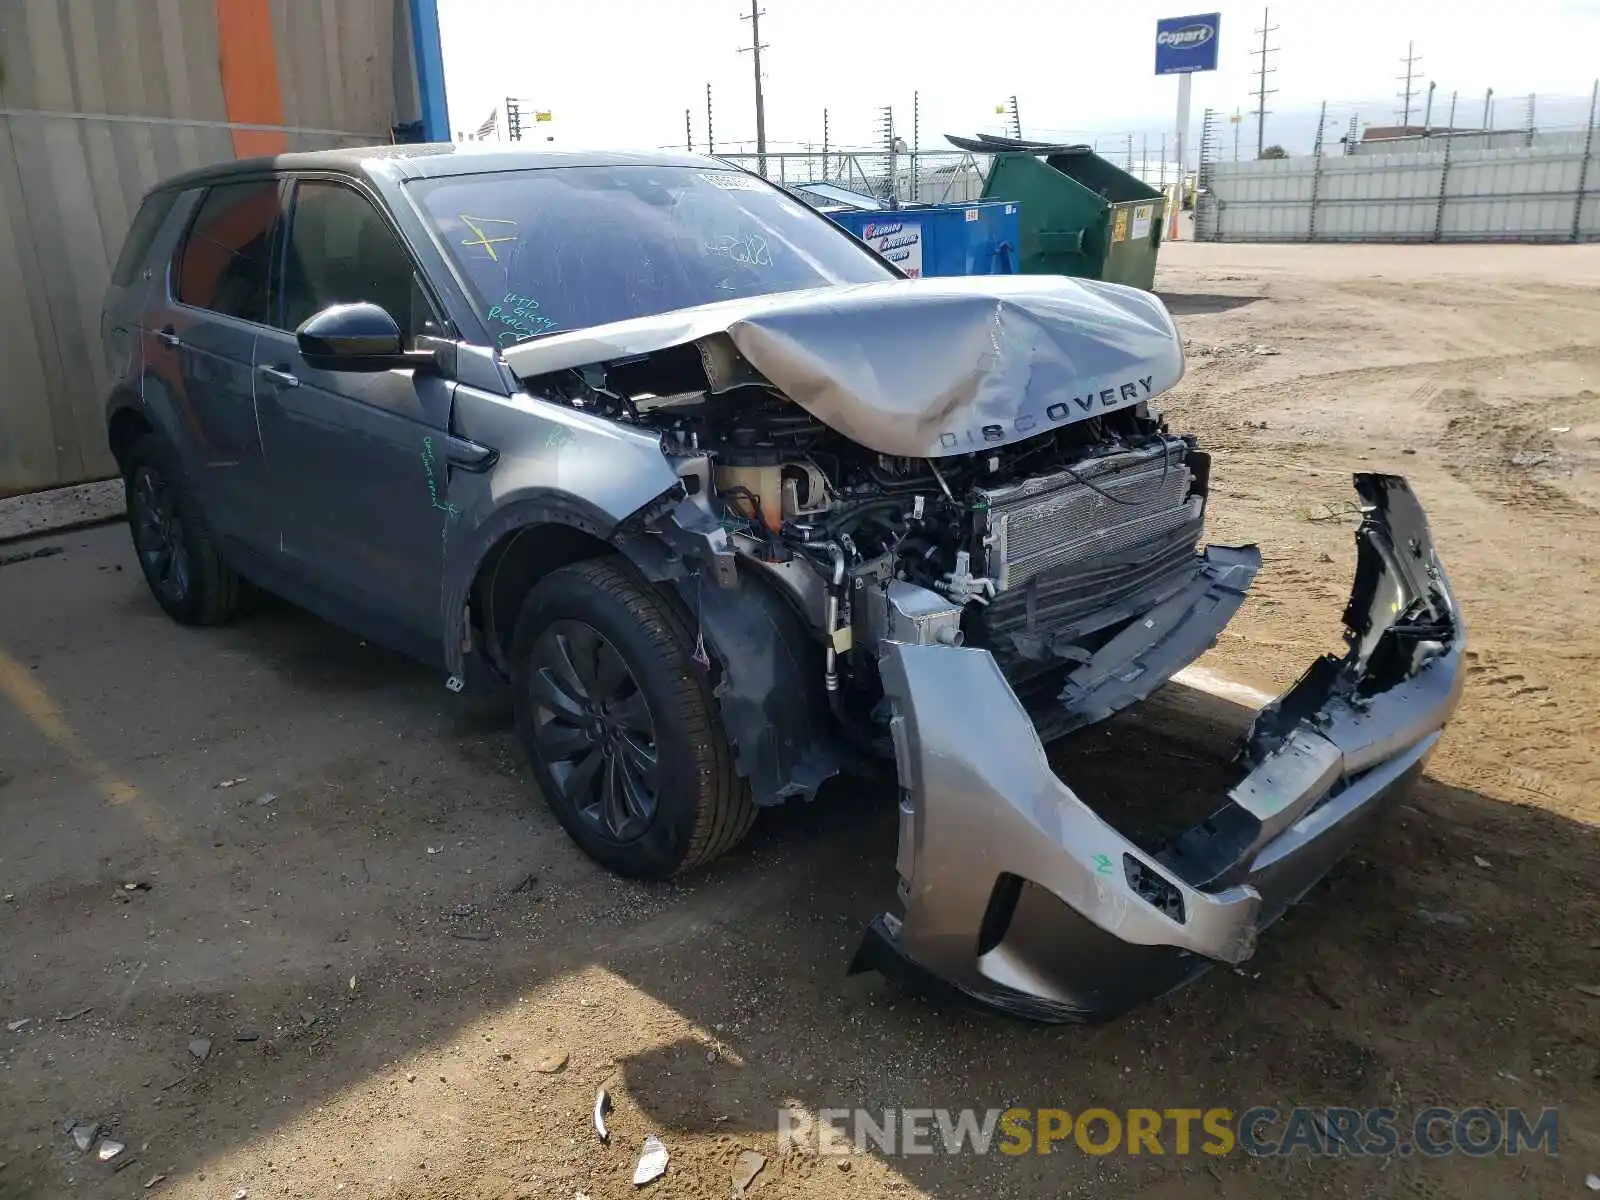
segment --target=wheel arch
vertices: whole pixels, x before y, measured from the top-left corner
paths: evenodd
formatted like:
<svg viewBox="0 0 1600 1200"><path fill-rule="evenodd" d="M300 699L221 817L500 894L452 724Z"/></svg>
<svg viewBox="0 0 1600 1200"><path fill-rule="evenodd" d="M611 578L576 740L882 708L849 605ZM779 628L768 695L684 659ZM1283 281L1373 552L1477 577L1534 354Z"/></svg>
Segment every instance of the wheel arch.
<svg viewBox="0 0 1600 1200"><path fill-rule="evenodd" d="M518 613L525 596L552 572L576 562L617 553L617 547L595 532L556 519L537 519L509 528L490 545L477 566L468 595L473 623L482 636L481 651L498 672L508 676L511 642Z"/></svg>
<svg viewBox="0 0 1600 1200"><path fill-rule="evenodd" d="M125 471L127 453L140 438L155 432L155 426L139 406L137 397L128 389L118 389L111 398L107 420L107 435L109 448L119 469Z"/></svg>

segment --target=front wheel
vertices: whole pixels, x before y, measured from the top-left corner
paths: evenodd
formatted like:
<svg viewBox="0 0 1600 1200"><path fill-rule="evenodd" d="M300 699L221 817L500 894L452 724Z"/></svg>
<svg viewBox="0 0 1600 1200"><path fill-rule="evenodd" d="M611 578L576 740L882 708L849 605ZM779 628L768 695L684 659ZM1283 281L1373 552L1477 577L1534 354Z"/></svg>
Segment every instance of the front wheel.
<svg viewBox="0 0 1600 1200"><path fill-rule="evenodd" d="M580 847L600 864L623 876L661 880L702 866L735 846L755 820L747 786L736 774L706 673L692 661L688 614L675 598L653 587L619 559L596 559L564 567L544 579L525 600L514 633L513 670L517 727L545 801Z"/></svg>

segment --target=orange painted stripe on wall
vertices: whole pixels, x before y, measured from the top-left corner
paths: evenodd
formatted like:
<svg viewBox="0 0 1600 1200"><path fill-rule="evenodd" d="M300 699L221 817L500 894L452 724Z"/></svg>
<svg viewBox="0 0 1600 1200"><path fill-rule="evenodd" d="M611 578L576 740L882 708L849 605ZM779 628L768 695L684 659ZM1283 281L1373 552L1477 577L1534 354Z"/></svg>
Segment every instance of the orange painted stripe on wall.
<svg viewBox="0 0 1600 1200"><path fill-rule="evenodd" d="M283 114L276 49L268 0L214 0L219 45L222 87L228 122L282 126ZM240 157L280 154L287 149L287 137L282 131L232 130L234 152Z"/></svg>

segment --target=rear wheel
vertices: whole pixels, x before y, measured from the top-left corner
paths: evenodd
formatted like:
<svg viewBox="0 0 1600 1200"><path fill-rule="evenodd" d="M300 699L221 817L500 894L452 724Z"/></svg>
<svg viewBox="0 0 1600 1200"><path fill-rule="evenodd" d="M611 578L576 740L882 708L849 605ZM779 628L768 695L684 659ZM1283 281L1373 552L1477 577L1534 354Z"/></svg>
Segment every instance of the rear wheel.
<svg viewBox="0 0 1600 1200"><path fill-rule="evenodd" d="M126 505L136 556L150 590L165 612L179 623L195 625L217 624L231 619L238 610L244 583L218 555L213 537L170 447L153 433L137 440L124 456Z"/></svg>
<svg viewBox="0 0 1600 1200"><path fill-rule="evenodd" d="M737 776L706 675L692 660L688 616L677 599L653 587L620 560L602 559L576 563L550 574L526 598L514 634L513 663L517 727L545 800L572 837L592 858L619 874L639 878L667 878L705 864L738 844L753 823L754 811L744 782Z"/></svg>

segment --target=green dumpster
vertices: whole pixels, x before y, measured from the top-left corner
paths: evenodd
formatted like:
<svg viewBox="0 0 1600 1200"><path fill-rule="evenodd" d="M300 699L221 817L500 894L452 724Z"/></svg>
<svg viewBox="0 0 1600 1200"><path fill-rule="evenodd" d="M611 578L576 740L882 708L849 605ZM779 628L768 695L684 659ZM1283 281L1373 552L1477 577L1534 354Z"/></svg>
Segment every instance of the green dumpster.
<svg viewBox="0 0 1600 1200"><path fill-rule="evenodd" d="M1166 201L1163 193L1094 153L1089 147L1048 144L982 136L978 139L949 139L962 148L994 155L983 191L983 199L1019 203L1021 221L1018 270L1023 273L1071 275L1153 289L1158 248L1162 237Z"/></svg>

